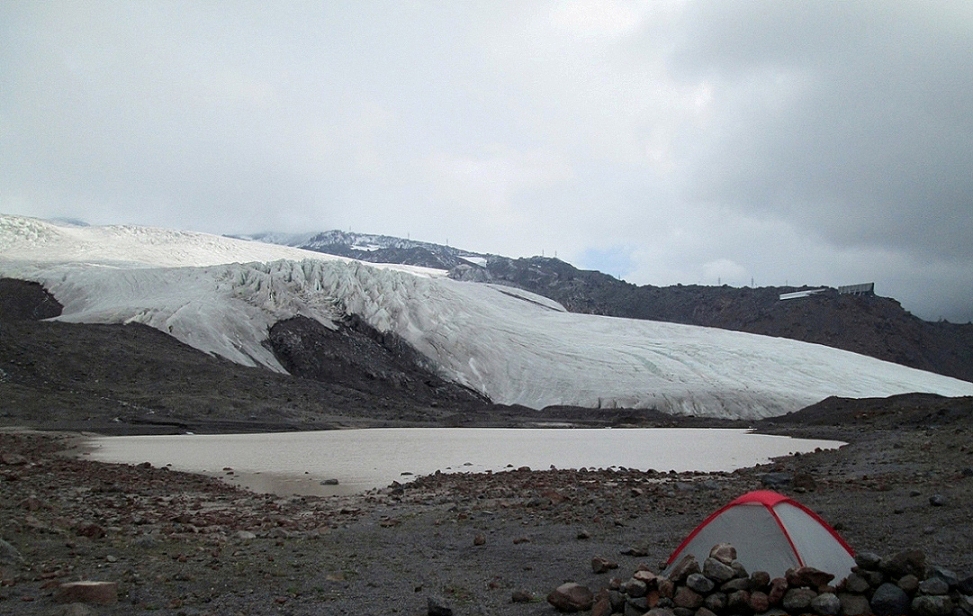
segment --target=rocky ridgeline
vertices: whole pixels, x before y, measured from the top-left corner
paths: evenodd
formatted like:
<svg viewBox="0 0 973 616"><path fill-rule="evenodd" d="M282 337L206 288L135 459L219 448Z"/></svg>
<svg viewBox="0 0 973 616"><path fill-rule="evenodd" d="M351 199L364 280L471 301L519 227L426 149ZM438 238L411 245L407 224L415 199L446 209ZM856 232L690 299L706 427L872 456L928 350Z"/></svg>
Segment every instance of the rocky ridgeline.
<svg viewBox="0 0 973 616"><path fill-rule="evenodd" d="M574 583L563 584L548 595L547 601L561 612L591 611L593 616L620 614L628 616L708 616L767 614L813 614L819 616L902 616L973 616L973 576L962 579L947 569L927 565L925 555L919 550L906 551L887 559L871 553L859 553L852 575L833 585L834 575L809 567L787 570L785 577L773 578L765 572L748 573L736 557L736 550L730 544L719 544L712 549L709 557L701 564L691 555L687 555L664 576L640 567L628 580L613 578L596 594L585 586ZM618 566L604 558L597 557L592 562L593 571L600 574Z"/></svg>

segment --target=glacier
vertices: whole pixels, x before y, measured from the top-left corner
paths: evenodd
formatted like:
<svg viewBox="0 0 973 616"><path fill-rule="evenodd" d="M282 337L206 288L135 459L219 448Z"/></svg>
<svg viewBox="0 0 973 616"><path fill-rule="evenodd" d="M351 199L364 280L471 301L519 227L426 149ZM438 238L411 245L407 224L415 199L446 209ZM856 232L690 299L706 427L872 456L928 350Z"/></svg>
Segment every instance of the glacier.
<svg viewBox="0 0 973 616"><path fill-rule="evenodd" d="M498 403L540 408L554 404L595 408L654 408L674 414L753 419L789 413L831 396L880 397L916 391L951 396L973 395L973 384L832 348L785 339L694 326L570 313L553 300L511 287L451 280L444 271L408 266L365 263L290 247L200 233L133 226L82 227L0 214L0 275L39 282L65 306L60 321L86 323L144 323L200 350L241 364L285 372L264 343L272 324L300 314L332 328L346 315L353 313L381 332L394 332L427 357L443 377L472 388Z"/></svg>

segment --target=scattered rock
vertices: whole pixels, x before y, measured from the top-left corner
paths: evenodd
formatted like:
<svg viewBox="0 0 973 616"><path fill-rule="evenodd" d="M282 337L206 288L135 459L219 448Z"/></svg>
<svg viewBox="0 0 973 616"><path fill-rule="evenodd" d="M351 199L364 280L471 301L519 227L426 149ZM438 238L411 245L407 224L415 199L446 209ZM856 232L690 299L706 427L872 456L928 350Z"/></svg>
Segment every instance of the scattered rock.
<svg viewBox="0 0 973 616"><path fill-rule="evenodd" d="M482 546L486 544L486 537L483 533L479 533L474 536L473 543L474 546Z"/></svg>
<svg viewBox="0 0 973 616"><path fill-rule="evenodd" d="M84 603L100 605L108 605L116 603L118 590L117 583L104 581L80 581L61 584L55 592L54 599L56 603Z"/></svg>
<svg viewBox="0 0 973 616"><path fill-rule="evenodd" d="M597 556L592 559L591 567L592 565L592 571L597 574L604 573L610 570L618 569L619 565L616 563L604 557Z"/></svg>
<svg viewBox="0 0 973 616"><path fill-rule="evenodd" d="M935 494L929 497L929 502L931 506L938 507L945 506L948 502L947 498L940 494Z"/></svg>
<svg viewBox="0 0 973 616"><path fill-rule="evenodd" d="M434 596L429 596L427 599L427 612L428 616L453 616L453 610L442 598Z"/></svg>
<svg viewBox="0 0 973 616"><path fill-rule="evenodd" d="M547 601L557 609L563 612L575 612L588 610L592 607L594 600L594 596L590 589L580 584L574 583L565 583L558 587L547 596Z"/></svg>
<svg viewBox="0 0 973 616"><path fill-rule="evenodd" d="M23 563L24 559L17 549L10 543L0 538L0 565L18 565Z"/></svg>
<svg viewBox="0 0 973 616"><path fill-rule="evenodd" d="M533 599L533 594L529 591L523 589L514 590L511 594L511 601L514 603L530 603Z"/></svg>
<svg viewBox="0 0 973 616"><path fill-rule="evenodd" d="M776 489L791 485L794 477L792 473L782 472L772 472L763 474L760 478L761 483L767 488Z"/></svg>

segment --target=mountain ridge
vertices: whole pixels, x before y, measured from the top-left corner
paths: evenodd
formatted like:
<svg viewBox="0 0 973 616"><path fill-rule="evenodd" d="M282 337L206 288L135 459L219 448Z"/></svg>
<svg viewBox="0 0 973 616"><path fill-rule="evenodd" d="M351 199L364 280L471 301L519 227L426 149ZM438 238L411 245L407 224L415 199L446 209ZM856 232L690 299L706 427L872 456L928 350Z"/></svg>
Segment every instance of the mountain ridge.
<svg viewBox="0 0 973 616"><path fill-rule="evenodd" d="M38 282L65 307L56 322L104 325L145 324L205 354L282 374L298 370L272 349L271 329L298 316L324 334L307 339L343 342L331 333L352 336L348 353L365 340L343 327L349 318L357 318L382 337L400 338L425 359L438 377L502 405L541 409L553 406L652 409L683 415L753 419L791 412L829 396L871 397L910 392L973 395L973 384L849 352L791 340L689 325L571 313L553 300L509 285L477 284L448 278L445 270L390 264L375 265L300 249L198 233L129 226L70 228L33 219L0 216L0 276ZM307 368L315 371L313 353ZM394 343L387 351L398 357Z"/></svg>
<svg viewBox="0 0 973 616"><path fill-rule="evenodd" d="M452 279L482 282L512 285L557 301L571 312L697 325L811 342L973 382L973 324L924 321L905 310L895 299L872 294L844 295L829 286L742 287L693 285L639 286L594 270L583 270L554 257L513 258L389 236L335 231L301 234L257 234L248 238L376 263L400 263L448 270ZM822 288L826 290L803 298L780 300L783 294Z"/></svg>

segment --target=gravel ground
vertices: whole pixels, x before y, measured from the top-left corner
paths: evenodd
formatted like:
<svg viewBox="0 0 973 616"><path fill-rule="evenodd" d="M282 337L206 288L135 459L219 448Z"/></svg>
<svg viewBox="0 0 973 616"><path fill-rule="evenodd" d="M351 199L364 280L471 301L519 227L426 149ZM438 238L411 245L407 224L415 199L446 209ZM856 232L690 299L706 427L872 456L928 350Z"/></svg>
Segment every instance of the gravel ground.
<svg viewBox="0 0 973 616"><path fill-rule="evenodd" d="M129 614L146 611L162 614L427 614L430 596L453 608L455 614L555 614L544 596L563 581L577 581L597 590L612 576L627 577L641 564L657 568L688 532L718 506L771 480L791 480L778 488L822 514L855 549L889 555L908 548L922 549L931 562L969 576L973 569L973 399L913 398L889 401L837 402L758 426L763 431L850 441L841 449L779 459L772 464L728 473L668 474L630 470L520 470L491 474L441 474L361 495L338 497L276 497L240 491L214 479L149 467L98 463L62 455L77 436L8 430L0 433L0 539L0 614ZM61 583L80 580L117 582L118 602L112 605L65 606L55 603L54 592ZM619 563L618 571L595 575L589 563L597 555ZM524 590L534 598L528 603L511 602L513 591Z"/></svg>

